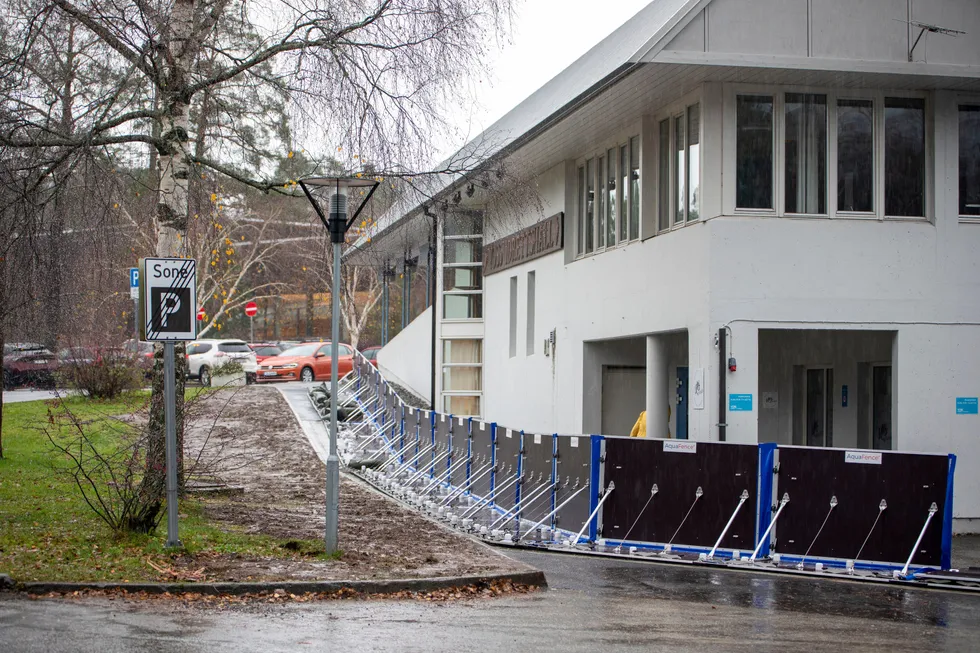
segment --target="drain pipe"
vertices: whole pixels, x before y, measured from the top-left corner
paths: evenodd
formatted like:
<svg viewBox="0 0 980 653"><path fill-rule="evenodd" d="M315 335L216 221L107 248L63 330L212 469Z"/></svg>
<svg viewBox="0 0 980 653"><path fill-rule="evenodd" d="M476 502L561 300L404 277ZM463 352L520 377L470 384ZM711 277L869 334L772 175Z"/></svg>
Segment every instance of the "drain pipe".
<svg viewBox="0 0 980 653"><path fill-rule="evenodd" d="M718 384L719 392L719 402L718 435L721 442L726 441L727 417L727 346L727 335L726 326L719 329L718 337L719 365L719 380Z"/></svg>

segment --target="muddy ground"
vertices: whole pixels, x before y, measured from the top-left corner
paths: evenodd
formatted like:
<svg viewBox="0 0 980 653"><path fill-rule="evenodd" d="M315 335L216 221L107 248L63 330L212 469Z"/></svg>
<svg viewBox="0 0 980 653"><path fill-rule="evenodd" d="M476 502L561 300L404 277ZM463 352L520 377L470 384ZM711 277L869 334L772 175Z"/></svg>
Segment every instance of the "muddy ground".
<svg viewBox="0 0 980 653"><path fill-rule="evenodd" d="M215 393L189 410L189 422L185 440L186 457L200 461L194 479L201 485L218 481L243 492L218 495L203 494L206 513L213 521L287 540L286 549L306 550L307 546L298 541L323 539L325 506L325 469L301 430L282 396L274 387L249 386L236 391L226 390ZM287 559L246 559L223 556L182 561L181 566L205 565L208 580L286 580L402 578L468 575L524 570L528 568L482 544L456 534L404 508L355 479L342 475L340 501L340 543L343 553L339 560L320 560L300 552Z"/></svg>

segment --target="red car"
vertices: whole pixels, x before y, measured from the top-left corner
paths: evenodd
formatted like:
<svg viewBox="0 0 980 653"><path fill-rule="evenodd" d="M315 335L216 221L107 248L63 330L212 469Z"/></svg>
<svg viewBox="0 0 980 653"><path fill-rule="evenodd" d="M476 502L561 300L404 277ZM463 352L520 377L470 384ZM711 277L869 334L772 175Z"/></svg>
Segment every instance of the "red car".
<svg viewBox="0 0 980 653"><path fill-rule="evenodd" d="M372 346L366 348L361 352L365 359L369 361L374 367L378 367L377 357L378 353L383 348L379 346Z"/></svg>
<svg viewBox="0 0 980 653"><path fill-rule="evenodd" d="M4 351L3 368L2 372L4 389L11 389L24 385L32 386L55 387L55 375L58 369L58 358L50 351L37 343L16 343L4 345Z"/></svg>
<svg viewBox="0 0 980 653"><path fill-rule="evenodd" d="M332 344L323 342L308 342L283 351L280 355L267 358L260 363L257 370L257 381L262 382L298 380L306 382L330 380ZM346 344L339 343L338 373L341 377L353 369L353 348Z"/></svg>
<svg viewBox="0 0 980 653"><path fill-rule="evenodd" d="M261 363L266 359L271 357L280 355L283 350L275 343L249 343L248 346L253 350L256 355L256 359L257 363Z"/></svg>

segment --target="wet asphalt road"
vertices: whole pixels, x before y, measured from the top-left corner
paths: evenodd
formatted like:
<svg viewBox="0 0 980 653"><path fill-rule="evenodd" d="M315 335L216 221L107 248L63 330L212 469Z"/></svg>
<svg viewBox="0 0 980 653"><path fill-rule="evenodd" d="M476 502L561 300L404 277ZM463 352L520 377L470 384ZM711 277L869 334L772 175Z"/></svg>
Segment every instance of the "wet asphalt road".
<svg viewBox="0 0 980 653"><path fill-rule="evenodd" d="M98 599L80 601L30 600L14 595L0 595L0 651L103 651L110 653L129 651L416 651L421 652L489 650L528 651L791 651L977 651L980 640L980 597L952 593L890 589L843 582L816 582L751 573L738 573L522 552L515 556L546 571L551 587L547 591L498 599L436 605L409 601L346 601L270 606L258 604L226 610L174 607L156 602L143 605Z"/></svg>

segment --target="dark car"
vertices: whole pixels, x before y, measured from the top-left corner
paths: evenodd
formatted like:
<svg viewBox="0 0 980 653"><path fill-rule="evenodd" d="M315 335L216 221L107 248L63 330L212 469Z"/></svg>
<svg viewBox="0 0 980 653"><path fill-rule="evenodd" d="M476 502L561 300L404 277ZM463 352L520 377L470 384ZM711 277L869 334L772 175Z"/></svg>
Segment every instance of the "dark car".
<svg viewBox="0 0 980 653"><path fill-rule="evenodd" d="M25 385L49 387L53 387L55 383L55 377L58 367L58 359L52 352L45 348L29 343L19 343L10 345L10 350L6 344L3 363L3 385L6 390Z"/></svg>
<svg viewBox="0 0 980 653"><path fill-rule="evenodd" d="M281 354L283 350L277 343L249 343L249 346L256 355L256 361L260 363L267 358Z"/></svg>

